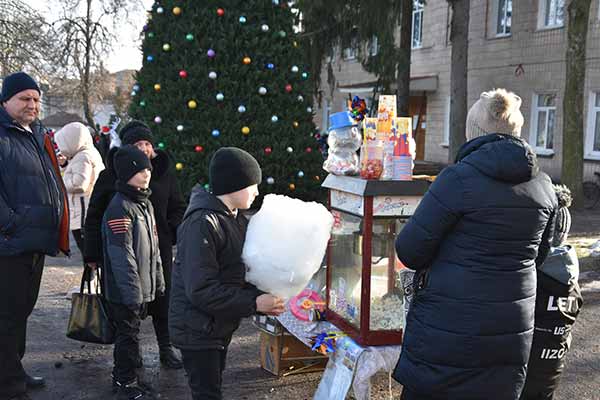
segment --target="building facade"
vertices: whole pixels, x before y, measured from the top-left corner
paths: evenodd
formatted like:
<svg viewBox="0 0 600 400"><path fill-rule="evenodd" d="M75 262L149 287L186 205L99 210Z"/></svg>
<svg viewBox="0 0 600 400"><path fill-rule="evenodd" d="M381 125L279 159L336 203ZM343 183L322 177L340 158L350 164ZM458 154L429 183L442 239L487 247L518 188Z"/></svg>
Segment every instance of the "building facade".
<svg viewBox="0 0 600 400"><path fill-rule="evenodd" d="M469 31L468 101L469 107L477 100L481 92L502 86L518 94L523 100L522 111L525 117L522 135L535 149L542 168L556 180L560 180L563 118L562 101L564 92L566 71L566 19L565 0L538 0L524 1L502 0L472 0ZM425 4L415 0L413 16L410 113L413 118L419 158L435 162L447 163L450 111L450 65L451 53L450 30L451 10L446 0L427 0ZM600 0L592 0L587 46L585 102L585 164L584 171L585 179L592 179L594 171L600 171ZM368 98L372 96L375 77L365 72L350 50L346 50L332 60L336 84L334 88L324 84L321 104L314 118L323 131L327 128L327 117L329 113L343 110L349 94ZM326 71L321 82L327 82Z"/></svg>

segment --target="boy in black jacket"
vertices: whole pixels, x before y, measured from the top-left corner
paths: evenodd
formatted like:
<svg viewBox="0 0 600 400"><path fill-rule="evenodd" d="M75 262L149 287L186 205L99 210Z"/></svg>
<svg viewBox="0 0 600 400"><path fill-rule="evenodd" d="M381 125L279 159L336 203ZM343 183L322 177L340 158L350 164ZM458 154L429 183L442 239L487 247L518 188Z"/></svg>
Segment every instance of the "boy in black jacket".
<svg viewBox="0 0 600 400"><path fill-rule="evenodd" d="M150 179L152 166L147 156L134 146L127 145L118 150L114 156L114 164L117 177L116 188L117 192L111 201L104 215L102 226L102 236L104 259L104 275L105 295L110 304L111 317L117 327L114 355L113 384L121 399L139 399L144 397L145 392L137 383L136 369L139 357L139 332L141 319L145 313L147 303L152 302L156 296L164 295L165 287L158 243L158 237L153 208L148 198L150 194L148 187Z"/></svg>
<svg viewBox="0 0 600 400"><path fill-rule="evenodd" d="M262 174L258 163L250 154L240 149L231 147L218 149L211 160L209 170L212 193L205 192L199 184L193 189L189 205L178 233L177 254L173 270L169 319L170 336L174 345L181 349L185 368L194 400L221 400L221 384L227 351L233 333L238 327L241 319L259 312L276 316L285 310L283 300L270 294L263 294L255 287L245 282L245 266L241 257L248 221L238 212L249 208L258 193L257 185L261 182Z"/></svg>

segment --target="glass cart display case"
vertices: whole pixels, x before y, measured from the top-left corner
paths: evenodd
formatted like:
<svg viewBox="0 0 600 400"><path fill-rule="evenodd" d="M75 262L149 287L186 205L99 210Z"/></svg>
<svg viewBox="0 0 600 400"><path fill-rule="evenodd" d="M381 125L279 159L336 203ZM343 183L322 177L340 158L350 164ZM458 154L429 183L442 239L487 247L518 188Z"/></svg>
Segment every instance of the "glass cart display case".
<svg viewBox="0 0 600 400"><path fill-rule="evenodd" d="M421 180L407 181L386 181L368 180L352 177L329 175L322 185L329 190L329 206L335 220L327 255L327 318L361 345L392 345L401 343L404 324L404 299L399 273L403 267L396 256L394 244L396 236L416 208L429 185L428 181Z"/></svg>

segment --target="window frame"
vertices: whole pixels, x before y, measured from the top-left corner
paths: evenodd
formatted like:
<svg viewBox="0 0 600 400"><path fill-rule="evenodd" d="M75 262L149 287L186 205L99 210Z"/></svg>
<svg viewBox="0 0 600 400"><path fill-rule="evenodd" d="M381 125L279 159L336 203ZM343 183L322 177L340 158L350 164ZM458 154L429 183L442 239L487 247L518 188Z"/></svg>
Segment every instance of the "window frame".
<svg viewBox="0 0 600 400"><path fill-rule="evenodd" d="M512 36L512 25L513 7L512 0L493 0L493 13L494 11L493 19L494 25L493 36L499 38L504 37L508 37ZM504 25L504 32L498 32L500 25L500 7L502 1L506 4L510 3L510 24L508 27L509 32L506 32L507 24ZM506 16L508 13L508 9L507 7L504 16L506 22Z"/></svg>
<svg viewBox="0 0 600 400"><path fill-rule="evenodd" d="M425 4L423 0L413 0L413 8L411 22L411 49L419 49L423 47L423 21ZM418 43L415 44L415 19L418 13L420 14L419 19L420 23L419 28L418 34L419 33Z"/></svg>
<svg viewBox="0 0 600 400"><path fill-rule="evenodd" d="M554 154L554 147L557 134L557 111L558 95L556 92L548 91L541 91L533 94L531 112L531 120L530 143L536 154L549 156ZM545 147L541 147L537 145L538 133L538 127L539 113L542 112L546 112L545 127ZM554 122L552 136L552 148L547 148L548 138L548 123L551 110L554 114ZM540 96L549 96L555 96L555 106L539 106L538 104Z"/></svg>
<svg viewBox="0 0 600 400"><path fill-rule="evenodd" d="M538 13L538 29L542 30L549 29L563 28L565 25L565 9L566 7L565 0L539 0ZM558 24L559 23L546 24L546 15L548 11L548 3L555 1L558 3L562 3L563 11L563 18L562 23Z"/></svg>
<svg viewBox="0 0 600 400"><path fill-rule="evenodd" d="M588 110L588 114L585 139L585 146L584 159L600 160L600 150L594 150L594 144L596 124L600 124L600 89L595 90L591 90L589 94ZM595 105L598 100L599 104Z"/></svg>

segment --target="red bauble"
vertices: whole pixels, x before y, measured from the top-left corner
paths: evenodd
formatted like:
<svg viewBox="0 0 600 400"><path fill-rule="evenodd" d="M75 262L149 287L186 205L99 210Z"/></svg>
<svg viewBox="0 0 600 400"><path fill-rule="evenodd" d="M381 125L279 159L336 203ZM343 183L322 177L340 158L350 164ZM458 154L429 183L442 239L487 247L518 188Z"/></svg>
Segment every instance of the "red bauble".
<svg viewBox="0 0 600 400"><path fill-rule="evenodd" d="M225 12L223 8L218 8L217 11L217 15L221 17L225 14Z"/></svg>
<svg viewBox="0 0 600 400"><path fill-rule="evenodd" d="M103 133L108 133L110 130L111 129L107 126L102 126L101 130L102 130Z"/></svg>
<svg viewBox="0 0 600 400"><path fill-rule="evenodd" d="M183 70L179 71L179 76L182 78L187 78L188 74L187 71Z"/></svg>
<svg viewBox="0 0 600 400"><path fill-rule="evenodd" d="M199 152L198 153L203 151L204 150L202 146L198 145L196 146L195 147L195 152Z"/></svg>
<svg viewBox="0 0 600 400"><path fill-rule="evenodd" d="M291 84L287 84L285 87L285 91L289 93L293 90L293 88Z"/></svg>
<svg viewBox="0 0 600 400"><path fill-rule="evenodd" d="M269 155L270 154L272 153L272 148L270 147L266 147L264 150L265 154Z"/></svg>
<svg viewBox="0 0 600 400"><path fill-rule="evenodd" d="M312 152L312 148L311 147L307 147L305 151L308 153L311 153Z"/></svg>

